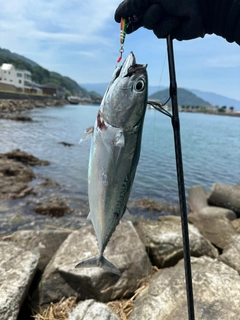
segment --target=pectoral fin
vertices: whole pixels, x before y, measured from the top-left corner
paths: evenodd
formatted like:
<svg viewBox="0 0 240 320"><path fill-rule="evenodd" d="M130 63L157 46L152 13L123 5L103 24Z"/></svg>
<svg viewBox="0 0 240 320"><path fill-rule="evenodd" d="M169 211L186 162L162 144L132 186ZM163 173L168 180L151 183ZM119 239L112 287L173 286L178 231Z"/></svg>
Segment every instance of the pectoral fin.
<svg viewBox="0 0 240 320"><path fill-rule="evenodd" d="M80 139L79 143L80 143L84 140L86 139L93 134L94 130L94 126L90 126L92 127L87 128L84 133L83 137Z"/></svg>

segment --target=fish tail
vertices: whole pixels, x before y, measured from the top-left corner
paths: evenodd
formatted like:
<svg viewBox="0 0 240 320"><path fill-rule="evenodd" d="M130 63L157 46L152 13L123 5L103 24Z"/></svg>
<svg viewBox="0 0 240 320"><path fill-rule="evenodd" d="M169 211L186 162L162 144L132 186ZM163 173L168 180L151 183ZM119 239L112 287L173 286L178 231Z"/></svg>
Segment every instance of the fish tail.
<svg viewBox="0 0 240 320"><path fill-rule="evenodd" d="M121 274L120 270L116 267L109 261L103 256L96 256L82 261L75 266L76 268L83 267L89 268L92 267L100 267L107 271L108 271L115 274L119 276L121 276Z"/></svg>

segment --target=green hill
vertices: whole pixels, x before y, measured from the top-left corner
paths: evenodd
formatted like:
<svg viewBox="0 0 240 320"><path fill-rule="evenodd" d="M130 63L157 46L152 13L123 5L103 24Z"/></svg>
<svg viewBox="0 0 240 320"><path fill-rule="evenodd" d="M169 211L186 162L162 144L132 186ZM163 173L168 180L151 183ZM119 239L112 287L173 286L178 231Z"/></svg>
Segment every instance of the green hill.
<svg viewBox="0 0 240 320"><path fill-rule="evenodd" d="M26 62L32 66L38 66L38 64L31 60L21 55L14 53L9 50L0 48L0 55L1 57L5 57L13 60L22 60Z"/></svg>
<svg viewBox="0 0 240 320"><path fill-rule="evenodd" d="M200 106L204 107L212 104L200 98L191 92L187 90L182 88L178 88L178 104L182 106ZM158 99L159 99L161 103L163 103L167 101L169 97L169 89L165 89L160 91L159 91L149 96L149 100ZM171 104L171 101L169 101L168 104Z"/></svg>
<svg viewBox="0 0 240 320"><path fill-rule="evenodd" d="M6 49L0 49L0 67L4 63L9 63L14 65L18 69L29 70L32 74L32 80L37 83L40 84L52 83L56 84L70 92L70 94L75 95L86 98L90 98L92 93L90 94L87 90L83 88L75 81L69 78L70 77L63 76L58 73L50 71L42 67L35 62L25 57L12 52Z"/></svg>

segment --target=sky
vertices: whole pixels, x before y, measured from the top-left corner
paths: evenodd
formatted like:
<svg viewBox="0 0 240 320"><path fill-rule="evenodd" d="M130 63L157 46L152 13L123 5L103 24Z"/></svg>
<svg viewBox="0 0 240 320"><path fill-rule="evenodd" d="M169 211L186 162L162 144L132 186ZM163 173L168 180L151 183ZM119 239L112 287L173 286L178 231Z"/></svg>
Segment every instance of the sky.
<svg viewBox="0 0 240 320"><path fill-rule="evenodd" d="M0 47L22 55L38 63L43 67L69 77L81 84L88 83L98 83L109 82L113 73L119 53L119 26L114 19L114 13L116 8L121 1L117 0L23 0L2 0L0 14ZM202 38L181 42L174 40L174 50L177 81L178 87L193 89L217 93L240 101L240 46L234 43L229 43L224 39L211 34ZM149 85L156 86L169 86L167 53L165 39L157 39L152 31L142 28L132 34L126 36L123 57L125 59L131 50L135 54L137 63L148 64Z"/></svg>

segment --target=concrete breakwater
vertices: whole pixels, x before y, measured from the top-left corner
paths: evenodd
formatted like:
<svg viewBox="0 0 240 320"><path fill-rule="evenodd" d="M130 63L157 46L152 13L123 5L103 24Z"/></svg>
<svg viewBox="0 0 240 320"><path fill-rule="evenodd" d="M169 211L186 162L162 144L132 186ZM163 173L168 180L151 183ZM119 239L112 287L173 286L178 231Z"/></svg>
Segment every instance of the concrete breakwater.
<svg viewBox="0 0 240 320"><path fill-rule="evenodd" d="M169 320L187 319L187 310L185 288L181 226L180 216L173 214L162 216L156 221L126 218L117 228L105 252L106 257L121 270L121 277L108 273L100 268L84 269L75 269L74 266L81 260L94 255L98 252L96 240L92 226L85 219L89 205L78 203L78 214L73 210L70 200L59 197L53 198L53 192L44 192L41 188L59 188L53 181L45 180L40 187L33 181L38 178L30 168L35 165L49 165L46 161L38 159L20 150L16 150L1 155L1 185L6 186L1 198L0 207L2 213L8 199L21 197L21 201L34 202L35 217L40 216L46 217L45 223L38 225L22 223L20 229L15 223L15 232L1 237L0 242L1 268L0 283L2 289L0 301L0 313L3 320L25 319L36 310L35 319L51 319L46 313L65 314L65 319L99 319L99 313L103 320L136 319ZM214 183L208 193L199 185L189 188L189 231L196 319L235 319L239 318L240 262L240 187ZM152 201L141 200L137 205L160 209L163 207ZM72 225L59 224L66 217L70 218ZM18 213L18 218L25 219L25 213ZM46 227L57 222L56 228ZM26 305L31 305L32 309L27 309ZM80 211L86 214L81 217Z"/></svg>

